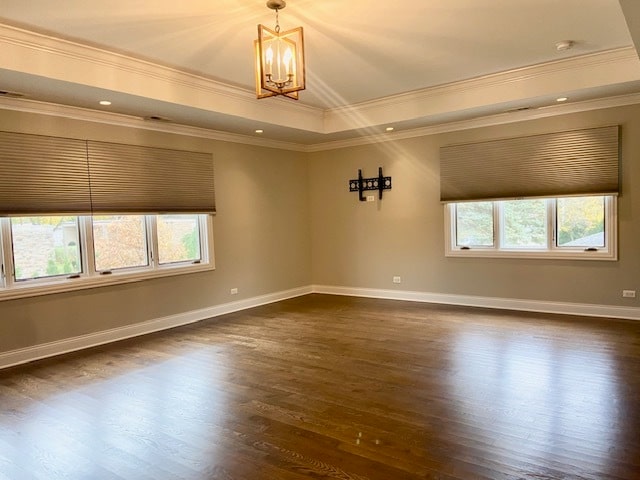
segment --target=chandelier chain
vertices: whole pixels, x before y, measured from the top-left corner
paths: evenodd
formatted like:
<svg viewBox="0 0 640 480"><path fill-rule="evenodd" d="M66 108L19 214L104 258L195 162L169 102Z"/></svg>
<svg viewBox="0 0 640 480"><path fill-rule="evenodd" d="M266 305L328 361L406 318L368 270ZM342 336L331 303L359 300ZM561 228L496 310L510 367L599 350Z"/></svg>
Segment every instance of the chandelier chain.
<svg viewBox="0 0 640 480"><path fill-rule="evenodd" d="M277 34L278 33L280 32L279 19L279 10L277 7L275 10L276 22L275 30Z"/></svg>

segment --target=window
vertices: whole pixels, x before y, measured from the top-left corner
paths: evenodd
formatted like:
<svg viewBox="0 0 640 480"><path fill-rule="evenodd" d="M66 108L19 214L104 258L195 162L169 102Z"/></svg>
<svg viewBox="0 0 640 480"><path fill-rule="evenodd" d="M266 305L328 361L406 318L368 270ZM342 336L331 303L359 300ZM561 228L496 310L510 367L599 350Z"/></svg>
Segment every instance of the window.
<svg viewBox="0 0 640 480"><path fill-rule="evenodd" d="M504 248L516 249L521 248L526 249L547 248L547 206L545 200L541 199L524 199L519 201L503 201L499 210L501 213L500 223L503 228L503 232L502 241Z"/></svg>
<svg viewBox="0 0 640 480"><path fill-rule="evenodd" d="M585 198L562 198L557 200L557 245L563 247L596 247L601 248L605 247L605 197L587 197Z"/></svg>
<svg viewBox="0 0 640 480"><path fill-rule="evenodd" d="M0 257L2 268L0 280L0 300L145 279L155 277L213 269L213 251L211 214L173 214L168 215L136 215L44 216L0 218Z"/></svg>
<svg viewBox="0 0 640 480"><path fill-rule="evenodd" d="M0 131L0 300L43 294L213 269L212 215L216 212L213 159L211 152L199 152Z"/></svg>
<svg viewBox="0 0 640 480"><path fill-rule="evenodd" d="M145 216L141 215L118 215L116 216L94 216L92 221L95 267L96 271L110 271L118 269L148 266L149 262L147 251L147 234Z"/></svg>
<svg viewBox="0 0 640 480"><path fill-rule="evenodd" d="M616 125L508 138L495 139L472 143L445 145L440 148L440 200L446 204L445 227L445 252L446 256L548 258L617 260L617 195L619 191L620 128Z"/></svg>
<svg viewBox="0 0 640 480"><path fill-rule="evenodd" d="M201 257L200 244L199 223L197 215L157 215L158 249L159 263L162 265L187 261L200 261Z"/></svg>
<svg viewBox="0 0 640 480"><path fill-rule="evenodd" d="M457 204L456 221L456 245L460 247L467 246L494 246L494 235L493 206L492 202L469 202Z"/></svg>
<svg viewBox="0 0 640 480"><path fill-rule="evenodd" d="M78 274L82 272L78 222L78 218L73 216L41 216L37 217L16 217L10 219L14 273L14 278L17 282L57 276Z"/></svg>
<svg viewBox="0 0 640 480"><path fill-rule="evenodd" d="M513 200L448 203L445 218L446 256L477 256L502 257L588 259L617 260L616 237L616 196L588 196L584 197L545 198Z"/></svg>

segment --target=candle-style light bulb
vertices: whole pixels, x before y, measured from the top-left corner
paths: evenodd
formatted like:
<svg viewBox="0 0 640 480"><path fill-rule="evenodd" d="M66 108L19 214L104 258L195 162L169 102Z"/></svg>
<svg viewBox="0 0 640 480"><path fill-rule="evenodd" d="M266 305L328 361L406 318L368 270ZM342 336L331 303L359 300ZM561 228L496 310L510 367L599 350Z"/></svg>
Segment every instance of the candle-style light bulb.
<svg viewBox="0 0 640 480"><path fill-rule="evenodd" d="M269 46L266 51L265 58L266 56L266 72L269 76L272 72L273 56L274 56L272 47L270 46Z"/></svg>
<svg viewBox="0 0 640 480"><path fill-rule="evenodd" d="M283 61L285 65L286 70L286 74L289 75L290 73L290 67L293 55L290 47L288 47L285 52L283 59Z"/></svg>

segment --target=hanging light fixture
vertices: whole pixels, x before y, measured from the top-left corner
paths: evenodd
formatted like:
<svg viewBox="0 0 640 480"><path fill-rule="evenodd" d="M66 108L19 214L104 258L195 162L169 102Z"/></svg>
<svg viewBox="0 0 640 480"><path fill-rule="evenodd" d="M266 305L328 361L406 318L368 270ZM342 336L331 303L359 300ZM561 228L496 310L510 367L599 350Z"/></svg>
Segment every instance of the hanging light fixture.
<svg viewBox="0 0 640 480"><path fill-rule="evenodd" d="M284 0L268 0L266 4L268 8L275 10L276 18L275 30L271 30L263 25L258 25L258 38L255 42L256 68L256 94L258 99L273 96L282 95L297 100L298 92L305 89L305 72L303 34L303 28L299 27L282 32L280 30L278 15L279 10L285 8L286 4Z"/></svg>

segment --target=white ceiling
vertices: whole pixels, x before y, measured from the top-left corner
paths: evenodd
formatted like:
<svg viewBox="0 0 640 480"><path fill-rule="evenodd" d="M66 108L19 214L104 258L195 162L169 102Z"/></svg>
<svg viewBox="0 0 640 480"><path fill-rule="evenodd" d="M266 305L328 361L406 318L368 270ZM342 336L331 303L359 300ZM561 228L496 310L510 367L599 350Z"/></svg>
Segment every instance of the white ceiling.
<svg viewBox="0 0 640 480"><path fill-rule="evenodd" d="M140 117L161 116L180 124L251 136L257 127L265 130L263 138L310 145L384 131L384 126L393 125L397 131L474 117L499 114L518 108L550 107L558 96L569 96L569 103L640 92L640 64L628 26L638 25L638 0L398 0L389 3L366 0L290 0L279 16L283 29L304 26L307 63L307 90L301 92L299 102L280 98L254 99L253 44L259 22L273 28L275 16L262 0L171 0L105 1L67 0L2 0L0 19L0 90L23 93L25 100L2 99L5 107L42 101ZM558 53L555 42L573 39L575 48ZM113 102L109 108L96 103L103 98Z"/></svg>

